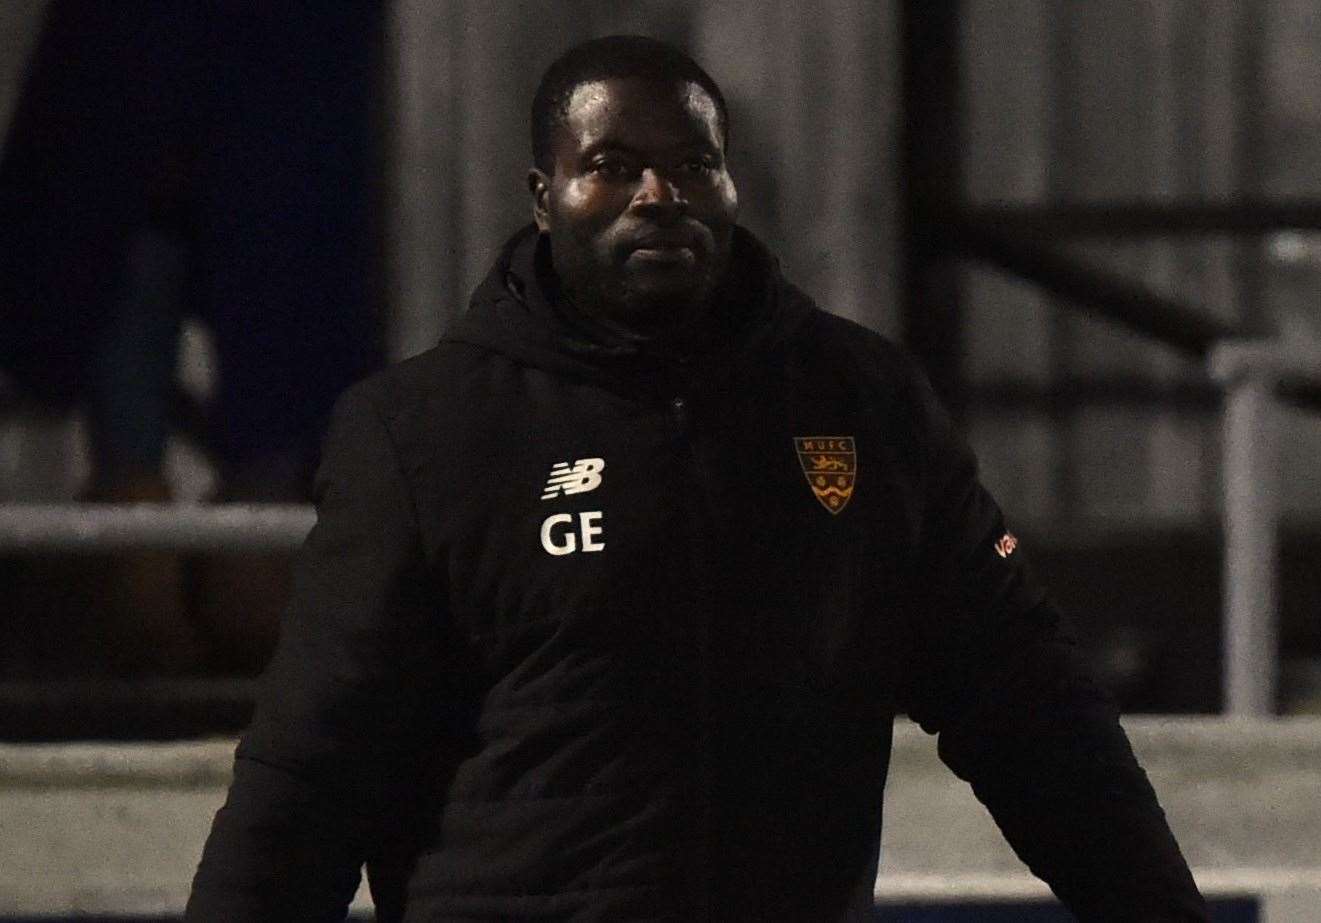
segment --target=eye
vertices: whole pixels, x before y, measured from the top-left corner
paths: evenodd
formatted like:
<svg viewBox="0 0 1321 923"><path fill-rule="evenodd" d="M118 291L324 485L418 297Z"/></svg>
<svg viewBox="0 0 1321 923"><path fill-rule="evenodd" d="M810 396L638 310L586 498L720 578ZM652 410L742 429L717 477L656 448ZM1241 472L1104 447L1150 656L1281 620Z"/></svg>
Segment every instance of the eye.
<svg viewBox="0 0 1321 923"><path fill-rule="evenodd" d="M630 164L620 158L610 157L604 157L593 162L590 167L591 172L606 178L616 179L630 175L633 170Z"/></svg>
<svg viewBox="0 0 1321 923"><path fill-rule="evenodd" d="M714 158L704 156L692 158L683 163L682 168L687 173L698 175L704 175L709 173L716 169L716 163Z"/></svg>

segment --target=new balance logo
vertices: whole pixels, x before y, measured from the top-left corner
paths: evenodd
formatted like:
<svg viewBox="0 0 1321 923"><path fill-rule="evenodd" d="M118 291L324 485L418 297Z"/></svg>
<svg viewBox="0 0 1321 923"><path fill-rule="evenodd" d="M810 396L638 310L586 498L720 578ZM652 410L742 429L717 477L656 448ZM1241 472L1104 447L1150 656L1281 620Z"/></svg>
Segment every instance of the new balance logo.
<svg viewBox="0 0 1321 923"><path fill-rule="evenodd" d="M549 515L542 523L540 531L541 544L547 553L554 556L572 555L576 552L599 552L604 550L603 529L603 511L579 511L575 530L575 516L569 512ZM576 459L572 464L561 462L553 465L541 497L543 501L557 497L590 492L601 485L605 461L600 458Z"/></svg>
<svg viewBox="0 0 1321 923"><path fill-rule="evenodd" d="M601 485L605 461L599 457L574 460L572 467L563 461L552 466L541 500L547 500L562 495L570 495L592 491Z"/></svg>

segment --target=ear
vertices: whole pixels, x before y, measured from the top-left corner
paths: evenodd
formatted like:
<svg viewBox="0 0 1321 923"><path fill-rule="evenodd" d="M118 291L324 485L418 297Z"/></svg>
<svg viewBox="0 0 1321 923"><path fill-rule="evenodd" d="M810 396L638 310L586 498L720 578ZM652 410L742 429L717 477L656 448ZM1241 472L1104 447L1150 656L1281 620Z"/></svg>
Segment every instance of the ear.
<svg viewBox="0 0 1321 923"><path fill-rule="evenodd" d="M539 230L543 233L547 232L550 228L549 198L550 192L550 178L538 168L532 168L529 172L527 177L528 189L532 196L533 212L533 218Z"/></svg>

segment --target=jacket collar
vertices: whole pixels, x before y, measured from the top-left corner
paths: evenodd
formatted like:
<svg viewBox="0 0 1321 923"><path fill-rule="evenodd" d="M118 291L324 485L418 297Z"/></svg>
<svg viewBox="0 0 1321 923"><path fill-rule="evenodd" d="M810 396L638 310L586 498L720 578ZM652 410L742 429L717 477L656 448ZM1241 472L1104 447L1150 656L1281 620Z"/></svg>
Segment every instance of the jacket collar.
<svg viewBox="0 0 1321 923"><path fill-rule="evenodd" d="M628 380L659 375L667 378L677 369L729 361L786 339L815 308L807 297L783 279L776 258L742 226L735 229L729 272L713 297L712 309L691 329L671 341L631 341L580 314L559 292L546 238L530 223L508 239L487 276L474 292L468 310L444 339L477 345L533 366L576 377Z"/></svg>

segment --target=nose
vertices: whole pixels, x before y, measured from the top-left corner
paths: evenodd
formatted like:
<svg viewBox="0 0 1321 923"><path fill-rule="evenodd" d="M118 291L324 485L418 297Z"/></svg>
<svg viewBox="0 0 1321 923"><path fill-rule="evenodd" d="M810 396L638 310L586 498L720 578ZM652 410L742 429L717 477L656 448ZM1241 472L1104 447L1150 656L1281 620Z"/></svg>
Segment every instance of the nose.
<svg viewBox="0 0 1321 923"><path fill-rule="evenodd" d="M682 212L686 210L688 204L680 189L663 174L651 167L642 169L638 187L631 204L633 209L657 210Z"/></svg>

